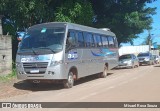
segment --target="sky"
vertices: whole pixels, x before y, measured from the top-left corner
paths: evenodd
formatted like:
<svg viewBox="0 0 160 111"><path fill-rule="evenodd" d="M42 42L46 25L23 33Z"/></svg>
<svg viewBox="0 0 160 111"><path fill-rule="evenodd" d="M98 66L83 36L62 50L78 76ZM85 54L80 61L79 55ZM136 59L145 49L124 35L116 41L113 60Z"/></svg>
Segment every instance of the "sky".
<svg viewBox="0 0 160 111"><path fill-rule="evenodd" d="M158 45L160 45L160 0L158 0L152 3L147 4L146 6L149 7L153 7L151 8L156 7L157 7L156 12L158 14L153 15L153 19L152 28L153 28L150 32L152 36L151 36L153 40L153 42L157 42ZM133 43L134 41L134 45L138 45L142 44L142 43L144 40L148 35L148 31L146 30L144 30L144 32L140 34L139 33L139 38L135 39L134 39ZM122 44L123 46L127 46L131 44L128 43L126 44Z"/></svg>

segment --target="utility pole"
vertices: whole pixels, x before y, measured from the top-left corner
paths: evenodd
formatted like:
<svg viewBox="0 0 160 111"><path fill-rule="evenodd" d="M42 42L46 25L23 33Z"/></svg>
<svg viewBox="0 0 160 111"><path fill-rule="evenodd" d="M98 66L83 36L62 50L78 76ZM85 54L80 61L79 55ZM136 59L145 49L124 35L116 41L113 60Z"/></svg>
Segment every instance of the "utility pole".
<svg viewBox="0 0 160 111"><path fill-rule="evenodd" d="M149 53L151 50L151 37L150 28L148 31L149 36L148 34L148 41L149 49Z"/></svg>

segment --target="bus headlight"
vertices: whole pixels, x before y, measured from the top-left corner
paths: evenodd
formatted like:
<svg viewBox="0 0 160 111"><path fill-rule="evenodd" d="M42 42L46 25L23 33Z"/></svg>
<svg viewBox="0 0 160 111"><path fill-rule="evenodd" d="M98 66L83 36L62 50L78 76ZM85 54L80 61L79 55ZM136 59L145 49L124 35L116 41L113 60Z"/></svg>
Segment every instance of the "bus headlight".
<svg viewBox="0 0 160 111"><path fill-rule="evenodd" d="M50 66L55 66L61 64L62 64L62 60L58 61L51 61Z"/></svg>

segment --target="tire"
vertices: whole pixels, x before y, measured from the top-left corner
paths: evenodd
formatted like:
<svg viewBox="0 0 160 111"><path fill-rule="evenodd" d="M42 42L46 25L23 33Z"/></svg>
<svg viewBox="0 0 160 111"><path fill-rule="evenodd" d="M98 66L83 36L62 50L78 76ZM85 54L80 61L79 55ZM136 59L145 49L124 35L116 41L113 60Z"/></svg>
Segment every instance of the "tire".
<svg viewBox="0 0 160 111"><path fill-rule="evenodd" d="M137 65L137 69L139 66L139 62Z"/></svg>
<svg viewBox="0 0 160 111"><path fill-rule="evenodd" d="M68 77L68 79L64 81L63 85L64 85L65 88L72 88L74 84L74 76L72 72L69 72Z"/></svg>
<svg viewBox="0 0 160 111"><path fill-rule="evenodd" d="M101 74L100 72L100 77L102 78L106 78L107 77L108 67L106 66L105 65L104 70Z"/></svg>

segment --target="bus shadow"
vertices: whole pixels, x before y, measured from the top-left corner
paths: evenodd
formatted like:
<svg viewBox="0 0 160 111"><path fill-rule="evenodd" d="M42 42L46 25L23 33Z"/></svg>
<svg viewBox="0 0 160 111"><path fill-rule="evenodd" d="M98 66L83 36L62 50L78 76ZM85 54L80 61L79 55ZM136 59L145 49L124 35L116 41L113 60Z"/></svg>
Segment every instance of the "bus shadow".
<svg viewBox="0 0 160 111"><path fill-rule="evenodd" d="M94 80L99 79L99 75L97 74L93 74L95 75L92 75L81 78L75 82L75 86L78 85L89 82Z"/></svg>
<svg viewBox="0 0 160 111"><path fill-rule="evenodd" d="M53 83L42 83L36 84L28 83L25 81L20 81L16 83L14 83L13 87L17 88L15 89L25 90L29 90L33 92L40 91L44 91L55 90L59 90L63 88L63 85L59 84L55 83L57 84Z"/></svg>
<svg viewBox="0 0 160 111"><path fill-rule="evenodd" d="M98 75L101 73L98 73L96 74L84 77L80 79L75 82L75 86L78 85L92 81L99 79L100 79L102 78ZM114 73L107 73L107 77L106 78L111 75Z"/></svg>
<svg viewBox="0 0 160 111"><path fill-rule="evenodd" d="M40 91L44 91L55 90L59 90L64 89L64 87L62 83L38 83L40 84L29 83L24 80L25 81L20 81L16 83L13 84L13 88L14 87L17 89L24 90L28 90L33 92ZM84 77L74 82L76 83L74 84L75 86L78 85L92 81L96 80L97 79L102 79L99 77L99 73L96 74ZM107 76L109 76L113 74L114 73L108 73Z"/></svg>
<svg viewBox="0 0 160 111"><path fill-rule="evenodd" d="M130 69L132 69L127 67L124 67L120 68L114 68L110 70L121 70Z"/></svg>
<svg viewBox="0 0 160 111"><path fill-rule="evenodd" d="M157 66L153 66L156 67L160 67L160 65L155 65Z"/></svg>
<svg viewBox="0 0 160 111"><path fill-rule="evenodd" d="M114 73L108 73L107 76L110 76Z"/></svg>

